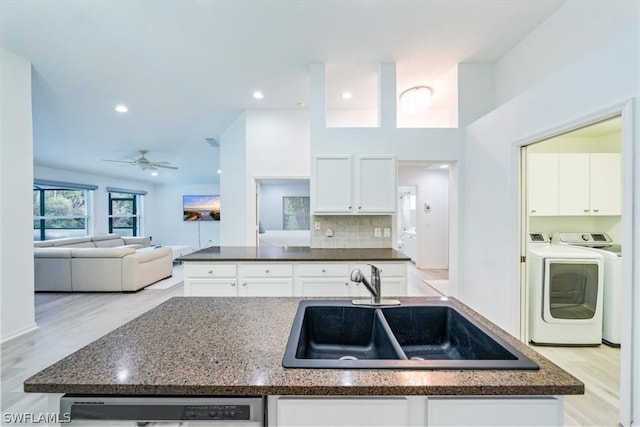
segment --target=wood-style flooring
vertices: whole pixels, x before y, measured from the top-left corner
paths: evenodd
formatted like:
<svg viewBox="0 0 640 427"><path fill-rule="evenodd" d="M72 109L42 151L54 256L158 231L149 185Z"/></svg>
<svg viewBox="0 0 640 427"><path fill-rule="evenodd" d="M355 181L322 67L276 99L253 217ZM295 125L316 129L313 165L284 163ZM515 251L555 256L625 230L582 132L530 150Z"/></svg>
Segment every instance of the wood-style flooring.
<svg viewBox="0 0 640 427"><path fill-rule="evenodd" d="M115 293L94 294L36 293L36 319L39 329L1 345L1 413L45 413L49 411L46 395L22 392L22 383L26 378L170 298L182 295L184 287L180 284L168 289L145 289L139 292L123 294ZM581 396L569 396L565 398L565 426L614 426L618 425L619 389L619 350L602 345L598 347L577 348L569 347L533 347L538 351L578 378L586 384L586 394ZM447 280L448 274L446 269L420 270L410 264L408 293L412 296L441 296L441 292L427 284L425 280Z"/></svg>

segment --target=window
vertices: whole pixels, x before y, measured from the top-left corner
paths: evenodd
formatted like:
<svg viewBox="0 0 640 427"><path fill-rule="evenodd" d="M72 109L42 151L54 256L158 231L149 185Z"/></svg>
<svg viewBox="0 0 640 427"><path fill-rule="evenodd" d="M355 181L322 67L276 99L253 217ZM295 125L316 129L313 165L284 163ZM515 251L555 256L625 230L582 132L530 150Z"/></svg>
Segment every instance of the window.
<svg viewBox="0 0 640 427"><path fill-rule="evenodd" d="M129 193L109 192L109 210L108 214L109 228L109 233L115 233L124 236L137 236L139 228L138 201L139 195Z"/></svg>
<svg viewBox="0 0 640 427"><path fill-rule="evenodd" d="M296 196L294 197L283 197L283 230L310 230L310 196Z"/></svg>
<svg viewBox="0 0 640 427"><path fill-rule="evenodd" d="M43 188L43 186L35 185L33 190L34 240L44 240L68 237L79 237L88 235L88 205L89 193L88 189L50 188Z"/></svg>

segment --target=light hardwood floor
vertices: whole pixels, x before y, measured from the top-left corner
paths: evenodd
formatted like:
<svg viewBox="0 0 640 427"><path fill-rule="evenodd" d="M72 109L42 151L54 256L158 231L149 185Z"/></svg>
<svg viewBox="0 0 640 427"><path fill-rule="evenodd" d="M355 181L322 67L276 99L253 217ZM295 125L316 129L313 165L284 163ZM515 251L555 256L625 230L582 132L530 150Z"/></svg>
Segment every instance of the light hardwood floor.
<svg viewBox="0 0 640 427"><path fill-rule="evenodd" d="M22 392L22 384L25 379L51 364L170 298L182 295L184 287L180 284L168 289L147 289L131 294L88 294L36 293L36 320L40 329L1 345L1 407L3 414L24 412L39 413L48 411L46 395ZM602 346L586 348L536 347L535 349L586 383L586 394L582 396L568 396L565 400L565 425L570 426L616 426L618 417L619 350ZM442 280L448 277L447 270L420 270L411 265L409 272L409 296L441 296L440 292L423 281L428 279Z"/></svg>

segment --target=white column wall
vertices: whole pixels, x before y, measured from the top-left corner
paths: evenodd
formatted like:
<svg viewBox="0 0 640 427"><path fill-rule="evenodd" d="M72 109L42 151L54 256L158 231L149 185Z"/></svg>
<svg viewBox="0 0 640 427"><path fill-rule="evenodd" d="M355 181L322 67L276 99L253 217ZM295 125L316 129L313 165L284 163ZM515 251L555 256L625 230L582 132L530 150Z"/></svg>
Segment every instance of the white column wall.
<svg viewBox="0 0 640 427"><path fill-rule="evenodd" d="M0 281L1 337L2 342L37 328L35 321L34 298L34 265L32 236L33 222L32 192L33 184L33 145L31 89L31 63L0 47L0 195Z"/></svg>
<svg viewBox="0 0 640 427"><path fill-rule="evenodd" d="M246 246L249 240L248 217L248 183L246 161L246 122L245 113L241 113L225 130L220 139L220 167L222 172L220 178L221 211L220 232L220 246Z"/></svg>

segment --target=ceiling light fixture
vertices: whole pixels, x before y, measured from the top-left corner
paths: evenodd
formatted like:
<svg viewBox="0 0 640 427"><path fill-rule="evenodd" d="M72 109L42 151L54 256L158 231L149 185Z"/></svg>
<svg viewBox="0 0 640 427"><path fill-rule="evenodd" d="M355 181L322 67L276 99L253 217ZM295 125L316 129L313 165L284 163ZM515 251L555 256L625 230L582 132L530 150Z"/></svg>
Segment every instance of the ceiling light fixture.
<svg viewBox="0 0 640 427"><path fill-rule="evenodd" d="M158 176L158 172L156 171L152 171L151 174L151 176Z"/></svg>
<svg viewBox="0 0 640 427"><path fill-rule="evenodd" d="M410 114L415 114L424 112L430 107L433 90L427 86L414 86L402 92L399 97L401 107L406 112Z"/></svg>
<svg viewBox="0 0 640 427"><path fill-rule="evenodd" d="M126 105L120 104L115 107L115 110L120 113L124 113L128 112L128 108Z"/></svg>
<svg viewBox="0 0 640 427"><path fill-rule="evenodd" d="M260 91L256 91L253 93L253 97L256 99L262 99L264 98L264 94Z"/></svg>
<svg viewBox="0 0 640 427"><path fill-rule="evenodd" d="M342 94L342 98L345 100L348 100L352 98L352 93L348 91L347 91Z"/></svg>
<svg viewBox="0 0 640 427"><path fill-rule="evenodd" d="M443 164L439 166L441 167L439 168L443 169L447 169L449 166L447 164Z"/></svg>

